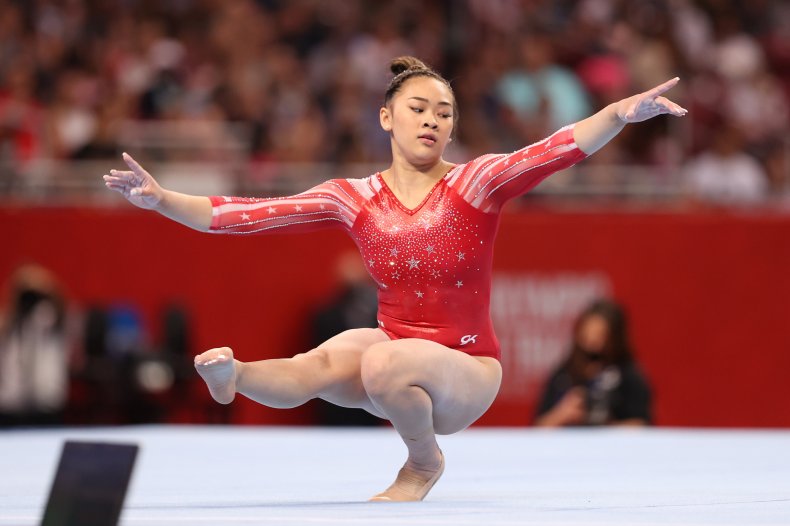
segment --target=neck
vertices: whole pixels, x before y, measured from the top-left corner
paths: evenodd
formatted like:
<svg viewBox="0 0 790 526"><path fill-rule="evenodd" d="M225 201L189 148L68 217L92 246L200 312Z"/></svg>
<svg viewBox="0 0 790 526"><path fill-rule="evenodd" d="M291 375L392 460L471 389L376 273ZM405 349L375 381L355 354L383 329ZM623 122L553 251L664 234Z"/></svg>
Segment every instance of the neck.
<svg viewBox="0 0 790 526"><path fill-rule="evenodd" d="M441 158L435 163L428 165L415 165L401 158L394 157L392 165L388 169L383 171L382 175L390 186L394 189L406 194L422 191L433 186L454 166Z"/></svg>

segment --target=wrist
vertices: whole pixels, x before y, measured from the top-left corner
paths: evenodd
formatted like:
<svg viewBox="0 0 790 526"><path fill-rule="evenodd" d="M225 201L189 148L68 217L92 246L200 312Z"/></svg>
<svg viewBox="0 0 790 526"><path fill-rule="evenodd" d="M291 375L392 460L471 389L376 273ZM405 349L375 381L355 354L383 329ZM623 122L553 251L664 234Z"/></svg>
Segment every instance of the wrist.
<svg viewBox="0 0 790 526"><path fill-rule="evenodd" d="M160 187L158 190L158 199L156 204L153 208L153 210L166 216L166 212L170 207L170 203L172 199L172 192L171 192Z"/></svg>
<svg viewBox="0 0 790 526"><path fill-rule="evenodd" d="M617 126L623 127L629 122L624 118L628 110L627 99L622 100L611 104L606 108L609 114L609 118L612 123Z"/></svg>

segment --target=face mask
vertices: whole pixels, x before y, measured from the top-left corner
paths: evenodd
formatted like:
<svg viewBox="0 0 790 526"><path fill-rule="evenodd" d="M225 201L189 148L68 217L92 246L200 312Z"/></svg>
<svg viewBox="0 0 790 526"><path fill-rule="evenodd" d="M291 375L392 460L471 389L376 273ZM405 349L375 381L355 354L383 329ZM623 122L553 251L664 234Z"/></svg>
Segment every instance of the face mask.
<svg viewBox="0 0 790 526"><path fill-rule="evenodd" d="M591 362L601 362L604 358L603 353L597 352L593 352L586 350L582 349L581 352L586 359Z"/></svg>

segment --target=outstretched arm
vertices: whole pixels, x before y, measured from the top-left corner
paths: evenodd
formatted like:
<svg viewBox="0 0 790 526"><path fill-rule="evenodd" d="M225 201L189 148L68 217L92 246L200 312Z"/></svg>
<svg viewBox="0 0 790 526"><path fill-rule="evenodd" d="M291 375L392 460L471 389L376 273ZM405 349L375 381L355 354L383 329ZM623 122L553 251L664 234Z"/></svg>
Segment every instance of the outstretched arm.
<svg viewBox="0 0 790 526"><path fill-rule="evenodd" d="M626 124L640 122L662 114L670 114L676 116L684 116L688 111L661 95L677 84L680 79L676 77L650 90L619 101L608 106L592 116L577 123L574 128L574 139L578 147L587 154L592 154L606 144L620 132Z"/></svg>
<svg viewBox="0 0 790 526"><path fill-rule="evenodd" d="M145 170L128 154L124 153L123 158L130 170L126 171L112 170L109 175L104 175L103 178L107 187L120 193L131 203L143 209L154 210L171 219L199 231L208 231L212 220L212 205L209 197L187 195L162 188L150 174Z"/></svg>

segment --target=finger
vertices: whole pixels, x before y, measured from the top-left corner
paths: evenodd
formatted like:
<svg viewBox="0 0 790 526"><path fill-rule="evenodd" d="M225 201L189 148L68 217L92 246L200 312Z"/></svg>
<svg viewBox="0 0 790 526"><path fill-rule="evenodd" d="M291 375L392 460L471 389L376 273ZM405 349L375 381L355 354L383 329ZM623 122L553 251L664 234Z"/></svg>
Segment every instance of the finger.
<svg viewBox="0 0 790 526"><path fill-rule="evenodd" d="M104 175L103 178L105 182L110 182L116 184L131 184L134 182L129 179L124 177L120 177L113 175Z"/></svg>
<svg viewBox="0 0 790 526"><path fill-rule="evenodd" d="M131 170L138 176L142 177L146 172L130 155L125 152L122 155L124 160Z"/></svg>
<svg viewBox="0 0 790 526"><path fill-rule="evenodd" d="M105 183L105 186L110 189L125 195L125 193L128 189L129 188L123 185L114 184L107 182L109 183Z"/></svg>
<svg viewBox="0 0 790 526"><path fill-rule="evenodd" d="M139 180L135 173L131 171L121 171L112 169L110 172L110 177L116 177L120 179L125 181L132 182Z"/></svg>
<svg viewBox="0 0 790 526"><path fill-rule="evenodd" d="M666 109L668 113L677 116L682 116L687 114L688 110L675 103L670 100L663 97L656 98L656 103L660 105Z"/></svg>
<svg viewBox="0 0 790 526"><path fill-rule="evenodd" d="M119 184L110 182L106 182L105 185L110 189L118 192L127 197L142 196L144 197L151 194L147 191L140 187L131 187L125 184Z"/></svg>
<svg viewBox="0 0 790 526"><path fill-rule="evenodd" d="M651 98L655 98L667 91L676 85L679 81L679 77L674 78L662 84L653 88L646 93L647 96Z"/></svg>

